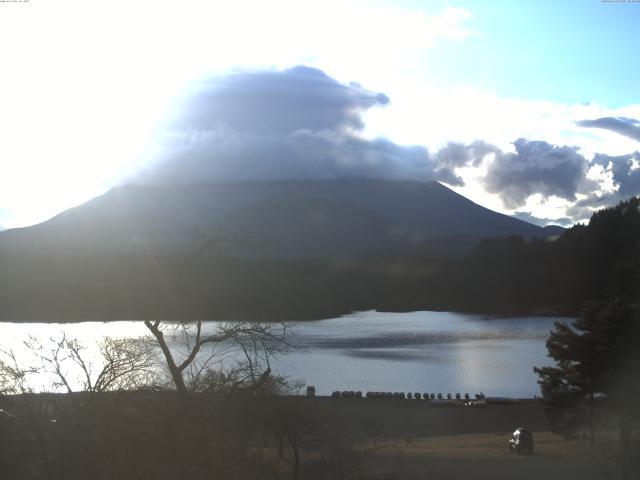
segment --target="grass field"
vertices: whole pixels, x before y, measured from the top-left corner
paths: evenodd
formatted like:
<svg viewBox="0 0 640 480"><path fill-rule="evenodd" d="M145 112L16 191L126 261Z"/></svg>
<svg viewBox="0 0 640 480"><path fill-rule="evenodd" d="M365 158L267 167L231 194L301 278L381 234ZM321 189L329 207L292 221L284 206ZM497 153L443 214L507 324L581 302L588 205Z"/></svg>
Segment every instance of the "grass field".
<svg viewBox="0 0 640 480"><path fill-rule="evenodd" d="M601 478L593 465L577 452L576 443L565 441L549 432L535 432L536 450L534 455L520 456L510 454L506 446L509 435L484 433L449 435L415 438L408 441L401 439L392 439L371 456L371 463L364 475L369 478L446 479L544 479Z"/></svg>
<svg viewBox="0 0 640 480"><path fill-rule="evenodd" d="M347 419L350 427L366 431L367 441L355 446L354 451L364 452L362 457L350 460L355 465L347 475L333 478L398 479L523 479L547 480L558 479L582 479L617 478L605 476L598 466L599 459L587 454L577 440L565 440L549 431L549 427L540 403L536 401L520 401L513 405L493 405L476 409L460 407L439 408L429 407L427 403L418 401L318 399L312 402L322 409L326 408L340 413L340 418ZM525 425L534 431L535 451L533 455L515 455L510 453L507 446L513 429ZM318 461L315 454L309 452L300 478L313 478Z"/></svg>

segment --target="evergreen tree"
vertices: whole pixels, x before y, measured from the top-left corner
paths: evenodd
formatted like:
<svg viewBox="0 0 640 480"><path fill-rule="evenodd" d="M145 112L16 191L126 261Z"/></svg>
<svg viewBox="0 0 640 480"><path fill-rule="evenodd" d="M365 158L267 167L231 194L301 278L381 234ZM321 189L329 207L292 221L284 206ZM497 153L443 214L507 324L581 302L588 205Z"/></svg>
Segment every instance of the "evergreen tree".
<svg viewBox="0 0 640 480"><path fill-rule="evenodd" d="M596 406L617 414L620 419L620 438L623 445L629 444L632 426L640 417L637 399L640 394L640 273L640 243L617 263L605 301L588 301L573 326L557 323L547 342L548 355L556 361L556 366L534 369L539 376L545 409L551 421L553 430L566 434L574 433L585 420L589 422L591 442L594 438Z"/></svg>
<svg viewBox="0 0 640 480"><path fill-rule="evenodd" d="M588 421L591 442L593 442L595 431L595 418L596 398L604 393L607 368L603 354L603 347L607 344L605 323L600 314L603 305L590 301L583 309L577 320L571 325L557 322L546 343L549 355L558 363L555 367L534 368L534 370L540 377L539 383L542 391L545 410L550 419L554 431L568 435L573 434L584 421Z"/></svg>
<svg viewBox="0 0 640 480"><path fill-rule="evenodd" d="M610 347L613 361L609 369L611 373L608 378L609 406L620 417L620 440L623 445L629 445L633 426L640 421L640 406L637 400L640 396L640 241L632 250L619 261L614 270L612 283L608 293L610 297L614 298L618 309L615 313L617 320L611 333L612 341Z"/></svg>

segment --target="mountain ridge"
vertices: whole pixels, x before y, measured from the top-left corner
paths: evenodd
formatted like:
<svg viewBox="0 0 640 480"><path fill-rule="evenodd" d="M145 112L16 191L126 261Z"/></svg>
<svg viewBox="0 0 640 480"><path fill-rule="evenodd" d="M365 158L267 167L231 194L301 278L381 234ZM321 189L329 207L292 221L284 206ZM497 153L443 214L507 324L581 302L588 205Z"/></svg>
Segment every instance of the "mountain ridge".
<svg viewBox="0 0 640 480"><path fill-rule="evenodd" d="M355 258L359 257L429 255L440 257L454 257L468 253L482 238L515 235L544 238L559 234L557 228L543 228L480 206L435 181L427 183L405 180L341 179L337 180L297 180L206 183L189 185L123 185L34 226L0 232L0 250L60 249L90 253L104 252L173 254L196 252L204 234L245 240L259 247L247 251L231 246L228 254L272 258Z"/></svg>

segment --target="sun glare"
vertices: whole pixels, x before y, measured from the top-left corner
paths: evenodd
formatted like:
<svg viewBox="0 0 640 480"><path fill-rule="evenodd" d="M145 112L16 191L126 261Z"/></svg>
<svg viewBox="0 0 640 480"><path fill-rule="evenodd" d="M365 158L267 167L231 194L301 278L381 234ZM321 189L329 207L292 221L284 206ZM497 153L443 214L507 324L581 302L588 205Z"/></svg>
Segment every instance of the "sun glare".
<svg viewBox="0 0 640 480"><path fill-rule="evenodd" d="M155 29L141 28L151 11L139 7L126 9L132 15L123 19L118 10L93 4L56 2L34 6L43 15L34 15L23 8L21 21L0 21L0 36L5 44L20 44L20 50L8 51L7 64L14 67L3 72L0 100L3 112L0 118L3 141L0 148L3 176L0 182L0 204L15 204L16 208L10 221L15 227L41 221L62 210L89 199L133 172L144 163L154 130L165 116L172 99L186 81L197 73L188 55L177 55L185 46L174 40L183 38L184 31L175 31L171 37L165 35L169 14L159 23L150 23ZM76 15L65 15L72 10Z"/></svg>

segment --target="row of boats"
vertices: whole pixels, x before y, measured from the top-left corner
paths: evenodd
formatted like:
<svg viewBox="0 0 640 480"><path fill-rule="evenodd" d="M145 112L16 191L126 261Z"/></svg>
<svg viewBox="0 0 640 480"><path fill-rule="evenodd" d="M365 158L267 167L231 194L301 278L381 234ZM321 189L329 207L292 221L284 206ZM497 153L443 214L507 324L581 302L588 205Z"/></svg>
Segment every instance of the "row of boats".
<svg viewBox="0 0 640 480"><path fill-rule="evenodd" d="M473 407L484 406L488 404L513 404L516 400L506 397L488 397L483 393L477 393L472 396L468 393L461 394L459 393L453 394L409 392L387 392L371 391L364 393L361 391L351 391L349 390L341 391L336 390L331 395L332 398L341 399L360 399L364 398L371 399L415 400L427 401L431 406L466 406ZM314 397L316 392L315 387L311 386L307 388L307 396Z"/></svg>
<svg viewBox="0 0 640 480"><path fill-rule="evenodd" d="M429 401L438 400L443 400L468 401L472 400L471 396L467 393L464 394L456 393L455 396L450 393L444 394L440 393L398 392L386 392L368 391L365 395L360 391L334 391L331 396L333 398L371 398L394 399L425 400ZM482 400L486 398L485 394L481 393L473 395L475 400ZM309 389L307 391L309 395Z"/></svg>

